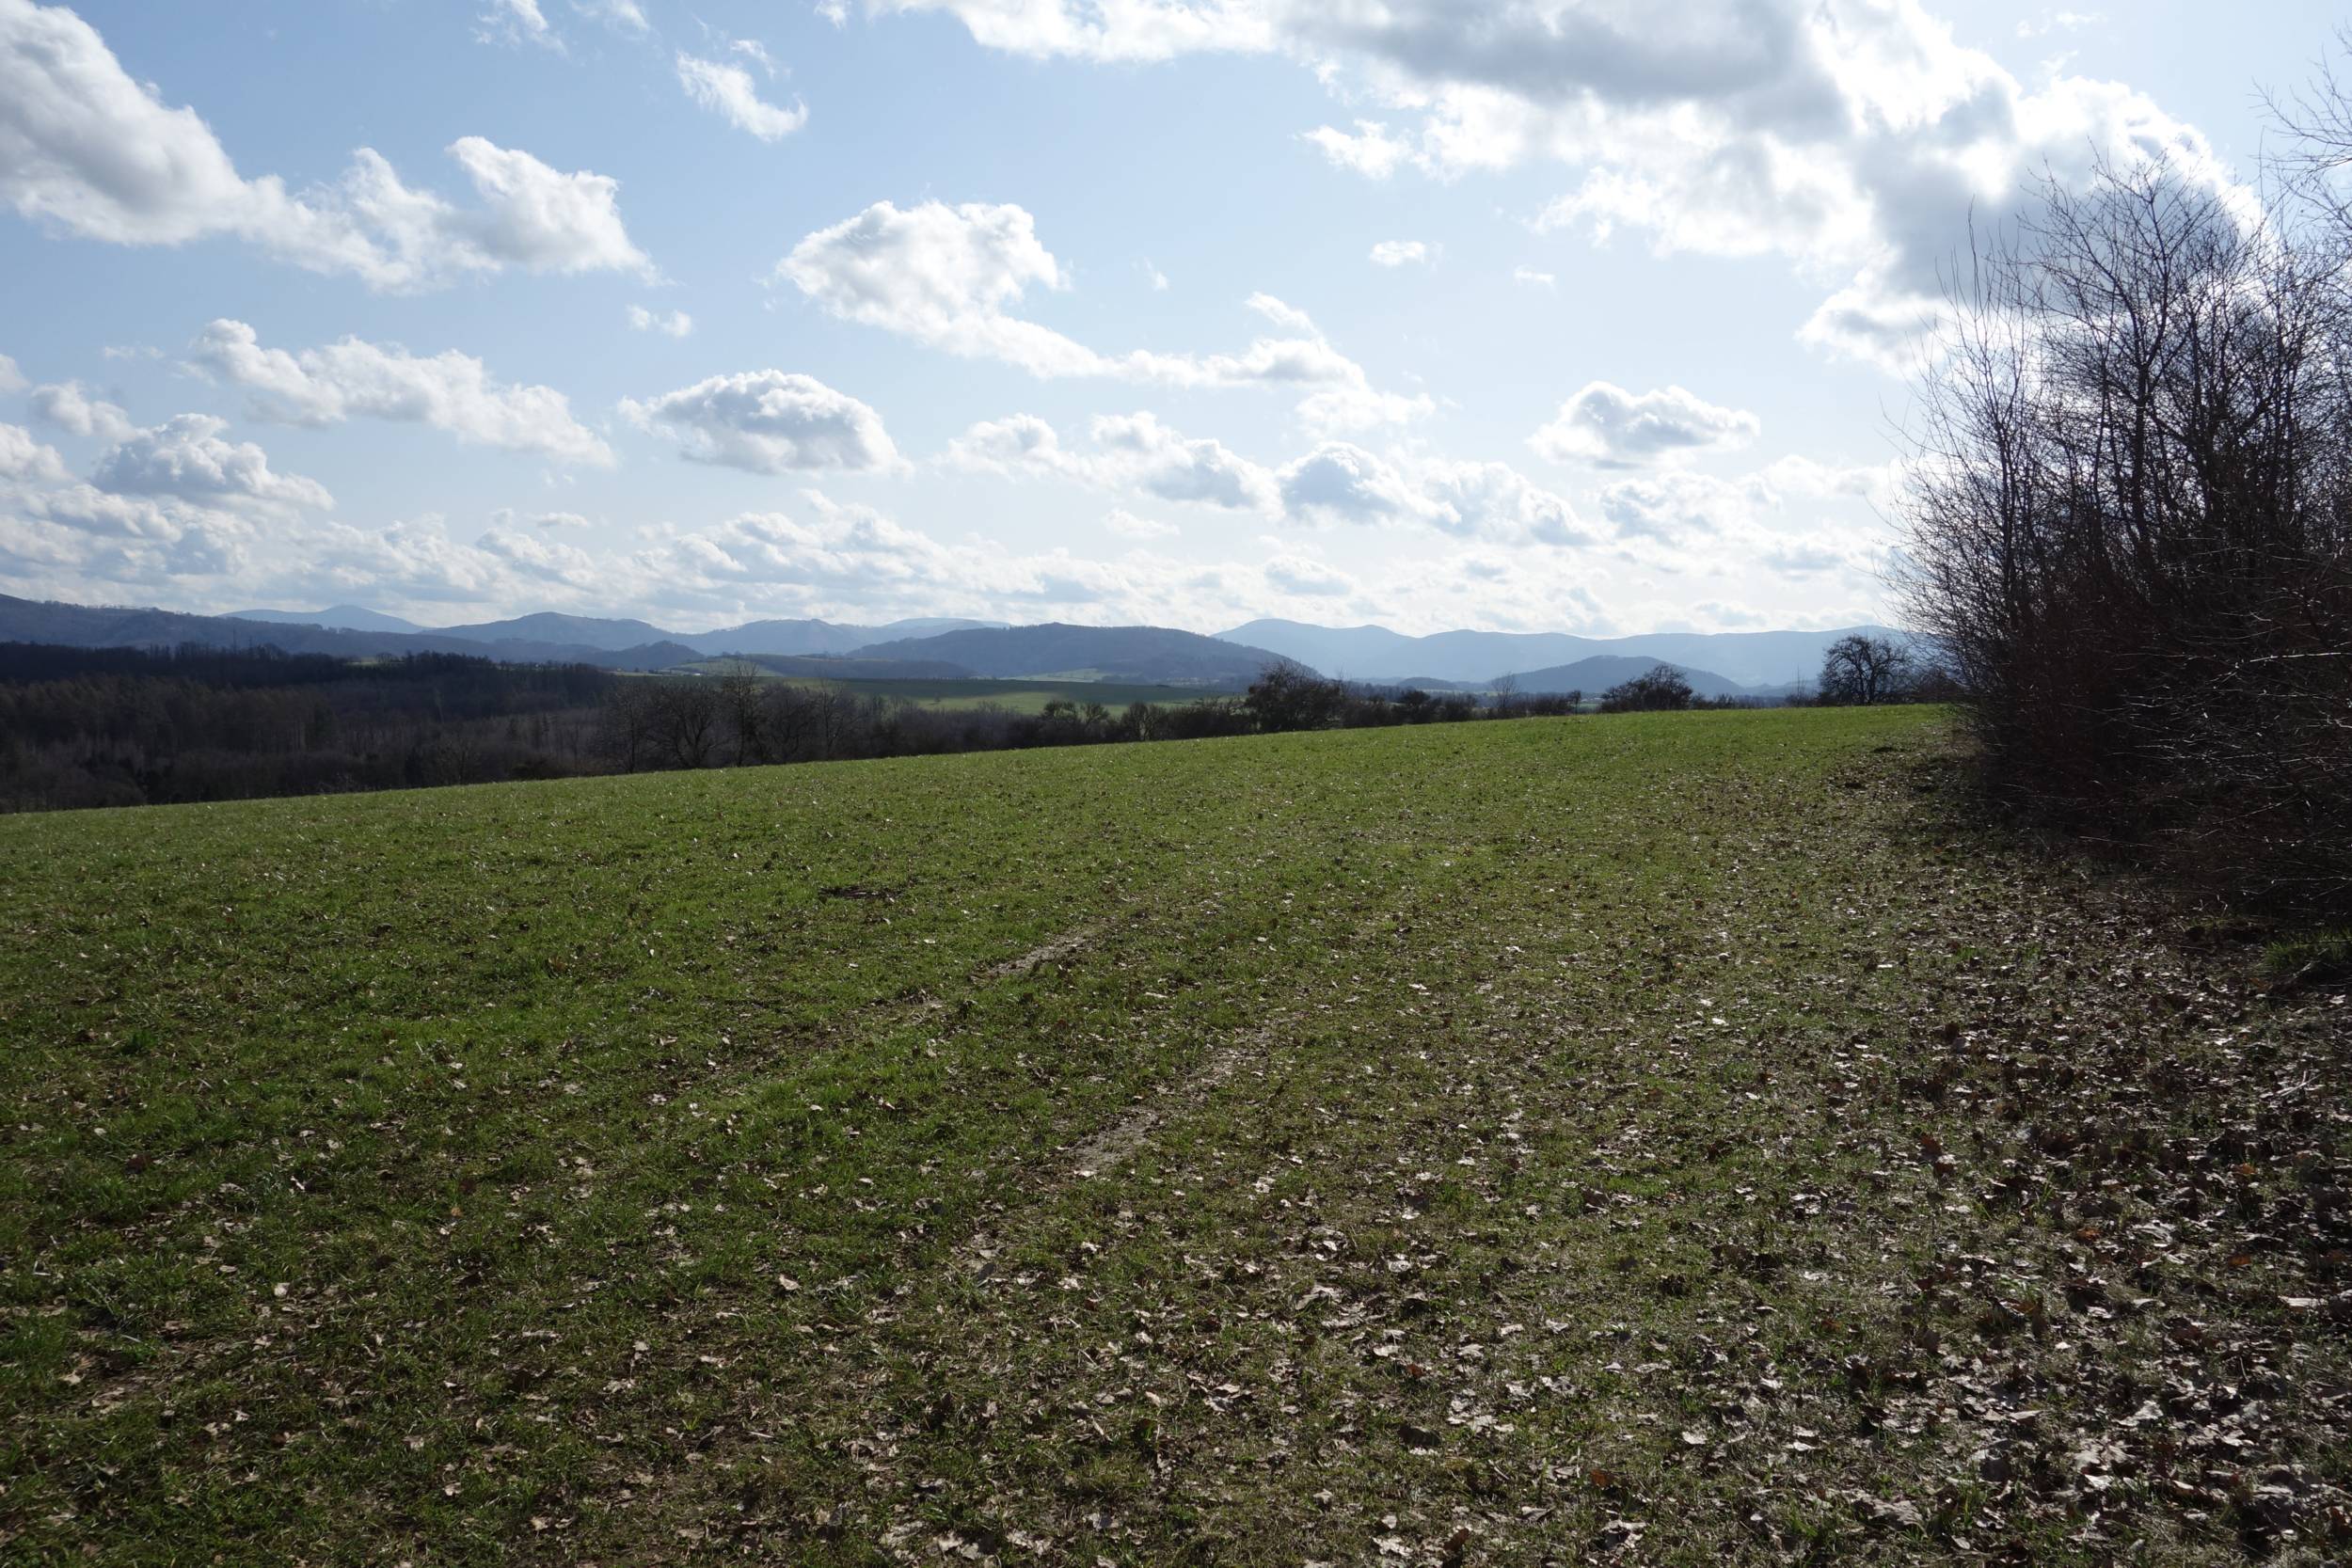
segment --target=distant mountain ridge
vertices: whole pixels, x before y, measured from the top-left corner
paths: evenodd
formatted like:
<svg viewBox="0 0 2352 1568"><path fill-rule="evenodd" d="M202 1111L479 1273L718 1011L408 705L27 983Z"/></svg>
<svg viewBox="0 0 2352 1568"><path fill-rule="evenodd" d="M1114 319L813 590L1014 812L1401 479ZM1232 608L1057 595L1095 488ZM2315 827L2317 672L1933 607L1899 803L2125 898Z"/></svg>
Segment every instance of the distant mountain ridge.
<svg viewBox="0 0 2352 1568"><path fill-rule="evenodd" d="M274 625L312 626L331 629L420 634L427 629L412 622L359 606L337 605L316 611L292 611L270 610L248 610L230 612L229 618Z"/></svg>
<svg viewBox="0 0 2352 1568"><path fill-rule="evenodd" d="M1279 657L1269 651L1172 628L1142 626L1095 627L1051 623L1033 626L966 629L866 646L858 651L860 658L938 658L986 677L1023 677L1087 672L1101 679L1238 689Z"/></svg>
<svg viewBox="0 0 2352 1568"><path fill-rule="evenodd" d="M1413 638L1380 626L1327 627L1278 619L1261 619L1216 634L1222 640L1265 648L1332 674L1361 680L1392 681L1415 676L1482 685L1504 674L1534 675L1595 657L1630 657L1714 674L1742 688L1811 687L1829 642L1854 632L1903 641L1904 634L1883 626L1867 625L1814 632L1656 633L1601 640L1565 633L1502 633L1461 630Z"/></svg>
<svg viewBox="0 0 2352 1568"><path fill-rule="evenodd" d="M1661 661L1677 667L1702 696L1772 698L1810 689L1829 642L1853 632L1900 639L1901 633L1876 625L1815 631L1648 634L1603 640L1563 633L1447 632L1414 638L1375 626L1329 627L1276 619L1254 621L1214 636L1155 626L1009 626L952 618L916 618L870 626L806 619L764 619L700 633L676 633L642 620L549 612L431 628L348 603L315 611L260 610L239 616L204 616L148 608L89 607L0 596L0 639L79 646L276 645L287 651L364 658L434 650L516 662L582 663L615 669L656 670L729 655L757 659L809 661L808 672L919 666L938 677L1026 678L1052 675L1238 690L1276 658L1351 680L1485 690L1506 676L1523 692L1600 691Z"/></svg>

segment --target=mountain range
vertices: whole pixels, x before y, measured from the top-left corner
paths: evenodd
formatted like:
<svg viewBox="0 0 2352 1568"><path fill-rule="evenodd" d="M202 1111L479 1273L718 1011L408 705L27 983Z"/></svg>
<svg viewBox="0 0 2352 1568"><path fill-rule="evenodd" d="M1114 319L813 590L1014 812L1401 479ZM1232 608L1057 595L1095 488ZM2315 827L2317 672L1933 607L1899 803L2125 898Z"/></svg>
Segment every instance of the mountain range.
<svg viewBox="0 0 2352 1568"><path fill-rule="evenodd" d="M1673 663L1689 674L1708 673L1740 688L1776 689L1814 683L1829 643L1854 632L1904 641L1904 633L1869 624L1821 631L1773 631L1709 634L1664 632L1602 640L1564 633L1451 631L1415 638L1375 626L1327 627L1278 619L1259 619L1216 634L1220 639L1267 649L1334 676L1384 683L1415 679L1483 685L1504 673L1518 673L1522 690L1538 675L1556 677L1556 669L1597 655L1636 659L1644 671L1660 661ZM1598 689L1590 679L1577 678L1571 686L1587 690Z"/></svg>
<svg viewBox="0 0 2352 1568"><path fill-rule="evenodd" d="M1278 657L1331 675L1388 685L1482 690L1507 677L1521 692L1600 691L1662 661L1678 667L1701 696L1772 698L1809 689L1828 643L1852 632L1900 638L1885 626L1722 634L1665 633L1600 640L1562 633L1446 632L1415 638L1378 626L1327 627L1277 619L1256 620L1212 637L1154 626L1010 626L931 617L868 626L807 619L756 621L700 633L678 633L641 620L541 612L504 620L429 628L357 605L314 611L255 610L233 616L200 616L149 608L95 608L0 596L0 640L81 646L275 645L288 651L365 658L442 651L516 662L584 663L612 669L659 670L730 654L755 657L797 673L870 674L881 670L998 678L1052 676L1237 689Z"/></svg>

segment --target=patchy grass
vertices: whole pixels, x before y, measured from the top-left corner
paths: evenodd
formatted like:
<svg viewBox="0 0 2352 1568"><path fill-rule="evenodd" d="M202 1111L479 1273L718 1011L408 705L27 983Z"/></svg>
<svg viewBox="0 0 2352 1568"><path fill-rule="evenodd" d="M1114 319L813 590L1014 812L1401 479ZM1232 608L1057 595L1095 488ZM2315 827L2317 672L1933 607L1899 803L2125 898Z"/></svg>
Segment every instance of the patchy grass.
<svg viewBox="0 0 2352 1568"><path fill-rule="evenodd" d="M1805 710L1492 723L15 818L0 832L0 1553L27 1561L637 1562L939 1560L1142 1563L2336 1560L2347 1548L2345 998L2322 987L2264 996L2244 956L2182 950L2141 897L1954 832L1926 784L1943 736L1921 712Z"/></svg>
<svg viewBox="0 0 2352 1568"><path fill-rule="evenodd" d="M2265 949L2263 968L2268 976L2280 983L2329 985L2352 980L2352 927L2273 942Z"/></svg>

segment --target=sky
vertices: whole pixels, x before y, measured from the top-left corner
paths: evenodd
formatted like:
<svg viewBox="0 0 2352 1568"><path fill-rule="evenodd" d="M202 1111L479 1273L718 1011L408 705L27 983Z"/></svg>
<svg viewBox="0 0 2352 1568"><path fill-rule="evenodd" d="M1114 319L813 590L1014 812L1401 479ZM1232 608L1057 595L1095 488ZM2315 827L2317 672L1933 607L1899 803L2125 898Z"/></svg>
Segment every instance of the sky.
<svg viewBox="0 0 2352 1568"><path fill-rule="evenodd" d="M2261 93L2305 81L2341 19L2317 3L1920 6L1905 0L213 0L0 4L0 593L207 611L358 603L436 626L542 610L640 616L686 632L776 615L872 624L918 614L1223 629L1250 619L1591 633L1836 626L1886 618L1911 390L1952 261L2052 179L2079 182L2097 158L2155 159L2216 187L2252 180L2269 126Z"/></svg>

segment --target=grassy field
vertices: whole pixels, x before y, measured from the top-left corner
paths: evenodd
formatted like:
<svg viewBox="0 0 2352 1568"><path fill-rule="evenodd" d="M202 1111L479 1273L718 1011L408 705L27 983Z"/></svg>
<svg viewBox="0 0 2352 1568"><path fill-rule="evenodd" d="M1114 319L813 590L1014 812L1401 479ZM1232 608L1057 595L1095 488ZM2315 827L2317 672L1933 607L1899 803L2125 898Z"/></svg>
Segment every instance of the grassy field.
<svg viewBox="0 0 2352 1568"><path fill-rule="evenodd" d="M1115 714L1135 702L1159 705L1182 705L1225 694L1203 688L1095 681L1084 675L1030 679L825 679L771 674L767 677L807 687L831 686L859 696L901 700L931 709L998 707L1016 713L1038 714L1052 701L1104 705ZM715 660L689 667L712 673L739 665L741 661Z"/></svg>
<svg viewBox="0 0 2352 1568"><path fill-rule="evenodd" d="M2169 917L2143 895L1963 833L1930 784L1946 737L1930 711L1786 711L1483 723L0 819L0 1559L120 1563L1377 1563L2338 1560L2350 1549L2344 995L2256 990L2257 948Z"/></svg>

